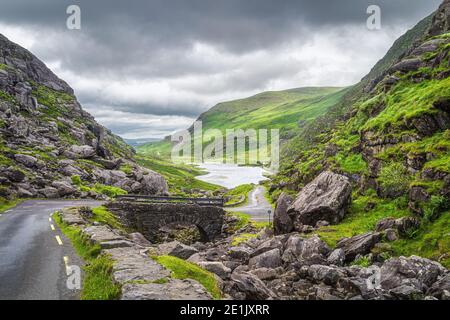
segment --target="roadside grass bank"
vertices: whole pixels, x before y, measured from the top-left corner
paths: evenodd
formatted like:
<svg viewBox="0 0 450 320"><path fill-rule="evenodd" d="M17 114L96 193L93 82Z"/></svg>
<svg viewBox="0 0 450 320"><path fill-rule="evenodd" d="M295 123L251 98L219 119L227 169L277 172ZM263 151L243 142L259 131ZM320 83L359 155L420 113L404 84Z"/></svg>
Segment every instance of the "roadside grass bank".
<svg viewBox="0 0 450 320"><path fill-rule="evenodd" d="M190 279L195 280L202 284L205 288L212 296L216 300L222 299L222 293L215 275L208 271L194 264L176 257L165 255L161 256L153 256L152 258L167 269L171 270L173 278L180 279Z"/></svg>
<svg viewBox="0 0 450 320"><path fill-rule="evenodd" d="M87 237L83 235L80 229L68 225L63 222L58 212L57 212L52 215L55 222L61 230L64 235L70 240L77 253L86 263L83 267L84 273L81 295L81 300L115 300L120 298L121 291L121 287L112 280L112 273L113 261L108 255L101 254L101 247L97 244L92 244Z"/></svg>
<svg viewBox="0 0 450 320"><path fill-rule="evenodd" d="M20 199L8 200L4 198L0 197L0 214L4 213L4 212L13 208L19 204L26 200L27 199Z"/></svg>
<svg viewBox="0 0 450 320"><path fill-rule="evenodd" d="M249 199L248 197L250 192L255 188L255 184L243 184L232 189L225 193L224 196L228 198L228 201L224 204L229 207L233 207L244 204L248 204Z"/></svg>

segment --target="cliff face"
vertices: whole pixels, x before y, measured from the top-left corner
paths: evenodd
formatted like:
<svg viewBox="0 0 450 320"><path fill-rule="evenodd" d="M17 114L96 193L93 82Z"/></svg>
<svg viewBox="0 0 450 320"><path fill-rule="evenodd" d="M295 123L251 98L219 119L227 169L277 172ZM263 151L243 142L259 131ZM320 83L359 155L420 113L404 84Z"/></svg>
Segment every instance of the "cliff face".
<svg viewBox="0 0 450 320"><path fill-rule="evenodd" d="M124 141L96 122L90 114L83 110L67 83L57 77L43 63L27 50L13 43L0 34L0 197L6 198L17 197L44 197L53 198L67 196L91 196L96 197L102 194L112 195L118 193L128 192L146 194L167 193L167 184L159 174L139 166L133 160L134 152Z"/></svg>

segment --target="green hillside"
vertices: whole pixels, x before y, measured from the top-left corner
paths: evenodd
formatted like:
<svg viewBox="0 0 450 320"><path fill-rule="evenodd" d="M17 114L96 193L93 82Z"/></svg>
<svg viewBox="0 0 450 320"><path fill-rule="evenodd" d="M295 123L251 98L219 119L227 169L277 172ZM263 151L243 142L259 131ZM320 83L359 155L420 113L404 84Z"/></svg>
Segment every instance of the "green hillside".
<svg viewBox="0 0 450 320"><path fill-rule="evenodd" d="M445 267L450 267L450 241L448 223L450 204L449 198L450 150L450 65L450 33L434 37L426 37L420 23L419 30L413 30L416 36L408 38L416 42L422 32L422 40L410 46L398 40L395 45L408 49L396 59L392 56L382 62L385 70L376 72L384 76L373 82L367 91L368 78L349 90L355 102L331 111L336 113L316 121L286 145L280 173L273 180L272 196L275 200L282 191L295 194L322 171L329 170L349 176L353 185L353 199L349 214L339 225L324 227L316 232L332 246L339 239L373 231L378 220L388 217L412 216L420 220L420 228L406 237L392 243L385 243L382 250L387 255L420 255L440 261ZM399 52L400 48L394 48L389 52Z"/></svg>
<svg viewBox="0 0 450 320"><path fill-rule="evenodd" d="M221 103L215 106L201 115L198 119L202 121L203 131L210 129L218 129L223 131L227 129L280 129L280 139L286 139L290 138L295 130L321 115L327 112L328 109L339 101L347 90L340 88L328 87L318 88L310 87L278 91L264 92L248 98ZM137 152L141 155L148 155L166 158L170 156L172 145L168 138L159 142L145 144L137 148ZM204 141L209 141L208 137L204 136Z"/></svg>

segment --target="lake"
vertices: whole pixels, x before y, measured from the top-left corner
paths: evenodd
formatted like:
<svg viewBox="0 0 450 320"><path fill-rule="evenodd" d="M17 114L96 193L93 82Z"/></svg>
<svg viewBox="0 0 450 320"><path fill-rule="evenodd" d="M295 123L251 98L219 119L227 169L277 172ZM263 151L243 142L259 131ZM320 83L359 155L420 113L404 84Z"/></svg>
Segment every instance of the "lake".
<svg viewBox="0 0 450 320"><path fill-rule="evenodd" d="M252 183L257 184L261 181L269 179L263 176L263 174L268 172L260 167L256 167L240 166L232 164L223 164L204 163L196 165L208 172L208 174L196 177L196 179L206 182L211 183L225 187L229 189L236 187L243 184L248 184Z"/></svg>

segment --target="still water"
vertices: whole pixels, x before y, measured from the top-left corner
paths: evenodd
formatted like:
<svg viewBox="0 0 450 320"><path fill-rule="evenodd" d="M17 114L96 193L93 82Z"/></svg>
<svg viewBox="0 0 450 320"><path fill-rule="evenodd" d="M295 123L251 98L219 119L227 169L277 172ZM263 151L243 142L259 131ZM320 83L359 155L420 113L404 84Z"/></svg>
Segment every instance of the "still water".
<svg viewBox="0 0 450 320"><path fill-rule="evenodd" d="M260 167L247 167L249 166L242 167L237 165L227 164L223 164L204 163L197 165L201 168L206 170L208 174L201 176L195 177L199 180L219 185L230 189L238 186L244 184L249 184L251 183L258 184L260 181L269 179L262 174L267 174L267 171Z"/></svg>

